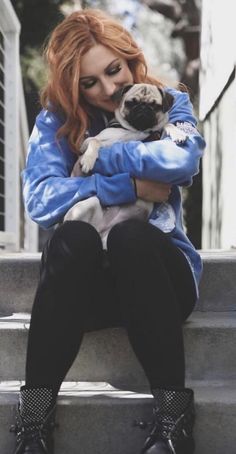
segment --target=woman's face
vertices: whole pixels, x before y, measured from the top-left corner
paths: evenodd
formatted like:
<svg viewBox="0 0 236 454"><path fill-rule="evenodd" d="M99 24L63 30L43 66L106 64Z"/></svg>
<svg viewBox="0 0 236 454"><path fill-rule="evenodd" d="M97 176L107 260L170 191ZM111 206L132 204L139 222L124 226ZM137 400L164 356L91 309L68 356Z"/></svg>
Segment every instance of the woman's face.
<svg viewBox="0 0 236 454"><path fill-rule="evenodd" d="M100 44L96 44L83 56L81 57L80 72L80 90L85 100L90 104L112 113L118 105L110 99L111 97L117 90L125 85L133 83L133 77L128 66L127 61L108 48Z"/></svg>

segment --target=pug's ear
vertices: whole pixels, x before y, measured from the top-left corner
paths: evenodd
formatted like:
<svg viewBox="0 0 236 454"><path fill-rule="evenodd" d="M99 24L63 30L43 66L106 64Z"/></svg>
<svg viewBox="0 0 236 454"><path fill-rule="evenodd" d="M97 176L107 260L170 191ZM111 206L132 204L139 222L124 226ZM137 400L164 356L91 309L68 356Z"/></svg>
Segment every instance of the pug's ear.
<svg viewBox="0 0 236 454"><path fill-rule="evenodd" d="M174 96L169 93L164 91L165 90L160 89L160 91L162 95L163 100L163 104L162 108L163 112L164 113L168 112L173 105L174 103Z"/></svg>
<svg viewBox="0 0 236 454"><path fill-rule="evenodd" d="M112 101L116 102L120 102L125 93L129 91L133 86L134 85L130 84L128 85L124 85L126 86L122 87L115 92L111 97Z"/></svg>

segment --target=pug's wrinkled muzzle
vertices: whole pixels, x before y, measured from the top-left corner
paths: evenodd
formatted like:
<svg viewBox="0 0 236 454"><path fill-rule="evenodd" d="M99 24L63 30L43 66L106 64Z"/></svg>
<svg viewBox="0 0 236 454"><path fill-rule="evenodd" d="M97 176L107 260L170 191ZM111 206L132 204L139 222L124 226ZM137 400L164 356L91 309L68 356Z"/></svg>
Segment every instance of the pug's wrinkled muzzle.
<svg viewBox="0 0 236 454"><path fill-rule="evenodd" d="M140 103L132 108L126 118L129 124L138 130L143 131L147 129L151 129L156 123L156 115L154 109L149 104L145 103Z"/></svg>

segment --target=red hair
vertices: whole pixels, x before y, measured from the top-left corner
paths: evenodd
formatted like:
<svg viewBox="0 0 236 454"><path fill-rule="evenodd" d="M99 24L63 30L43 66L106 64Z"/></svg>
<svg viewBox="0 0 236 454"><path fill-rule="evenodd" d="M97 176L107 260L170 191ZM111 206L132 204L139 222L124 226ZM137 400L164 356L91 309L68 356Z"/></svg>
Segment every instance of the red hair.
<svg viewBox="0 0 236 454"><path fill-rule="evenodd" d="M163 83L157 79L147 74L147 65L143 53L134 40L129 32L118 22L105 13L100 10L92 9L84 9L73 13L66 18L56 27L52 33L44 53L48 66L49 73L47 82L41 93L41 102L43 107L57 112L61 112L65 118L65 122L58 131L58 137L66 136L73 150L78 153L86 131L89 124L89 107L84 101L79 89L80 67L80 58L96 44L101 44L107 47L119 55L126 60L134 79L134 83L152 83L159 87L163 87Z"/></svg>

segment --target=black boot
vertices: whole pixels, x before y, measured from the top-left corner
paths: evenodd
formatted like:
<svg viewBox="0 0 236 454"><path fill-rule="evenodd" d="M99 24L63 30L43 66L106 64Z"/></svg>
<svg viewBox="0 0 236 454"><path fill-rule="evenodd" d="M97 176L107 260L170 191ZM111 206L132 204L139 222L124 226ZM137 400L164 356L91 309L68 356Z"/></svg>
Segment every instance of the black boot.
<svg viewBox="0 0 236 454"><path fill-rule="evenodd" d="M55 397L53 400L53 393L51 389L47 388L30 388L22 387L20 393L18 412L16 418L16 425L9 429L16 434L16 445L14 454L54 454L54 445L52 433L55 426Z"/></svg>
<svg viewBox="0 0 236 454"><path fill-rule="evenodd" d="M154 423L153 428L142 449L141 454L193 454L195 446L192 433L194 421L194 399L193 390L184 388L183 390L175 390L157 389L153 392L154 396Z"/></svg>

